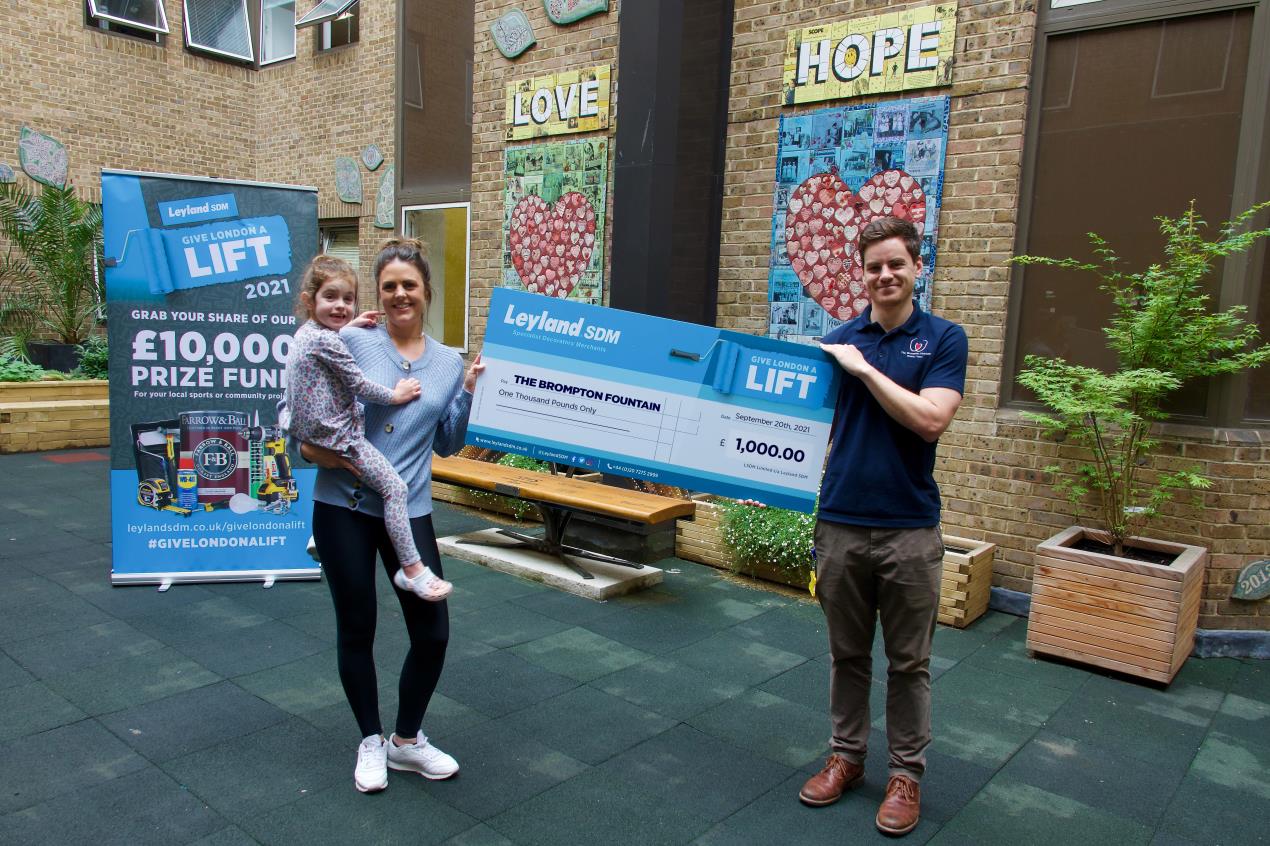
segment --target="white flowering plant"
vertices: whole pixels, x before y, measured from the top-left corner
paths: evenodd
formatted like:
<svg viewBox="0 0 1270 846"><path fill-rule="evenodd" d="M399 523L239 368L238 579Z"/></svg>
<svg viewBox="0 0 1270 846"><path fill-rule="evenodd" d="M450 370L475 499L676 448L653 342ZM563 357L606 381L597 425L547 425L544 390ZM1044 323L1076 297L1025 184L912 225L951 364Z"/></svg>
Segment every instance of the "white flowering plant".
<svg viewBox="0 0 1270 846"><path fill-rule="evenodd" d="M721 536L731 550L734 570L758 564L769 564L806 581L814 569L814 535L815 515L769 507L760 507L732 500L721 501Z"/></svg>

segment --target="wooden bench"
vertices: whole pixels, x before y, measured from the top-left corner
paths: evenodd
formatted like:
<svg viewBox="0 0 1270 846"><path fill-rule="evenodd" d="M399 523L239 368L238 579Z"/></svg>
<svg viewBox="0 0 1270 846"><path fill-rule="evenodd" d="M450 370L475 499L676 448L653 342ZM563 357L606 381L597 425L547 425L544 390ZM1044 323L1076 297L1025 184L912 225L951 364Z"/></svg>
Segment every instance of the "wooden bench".
<svg viewBox="0 0 1270 846"><path fill-rule="evenodd" d="M535 506L541 514L544 530L542 538L506 529L498 529L499 533L516 542L504 546L525 547L557 557L568 567L584 579L592 579L593 575L569 559L573 557L595 560L640 569L642 564L564 544L563 535L570 519L575 513L588 513L634 524L650 525L694 515L695 503L688 501L614 487L557 475L552 475L465 458L433 456L433 479L459 486L521 499Z"/></svg>

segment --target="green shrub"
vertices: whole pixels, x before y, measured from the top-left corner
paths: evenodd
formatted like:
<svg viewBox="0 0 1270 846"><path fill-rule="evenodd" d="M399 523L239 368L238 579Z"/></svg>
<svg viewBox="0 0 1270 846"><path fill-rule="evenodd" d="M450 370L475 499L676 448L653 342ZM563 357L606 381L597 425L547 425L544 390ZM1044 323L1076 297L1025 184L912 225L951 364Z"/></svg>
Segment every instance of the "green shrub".
<svg viewBox="0 0 1270 846"><path fill-rule="evenodd" d="M46 372L43 368L15 356L0 356L0 382L27 382L38 381L46 377Z"/></svg>
<svg viewBox="0 0 1270 846"><path fill-rule="evenodd" d="M106 379L108 375L108 344L105 336L93 335L78 347L81 355L78 374L87 379Z"/></svg>
<svg viewBox="0 0 1270 846"><path fill-rule="evenodd" d="M1153 470L1148 458L1161 444L1151 430L1166 417L1164 406L1170 396L1194 379L1242 372L1270 362L1270 344L1261 343L1258 324L1247 321L1243 305L1213 312L1204 279L1220 261L1255 248L1259 239L1270 238L1270 229L1249 229L1254 216L1270 207L1270 201L1258 204L1221 227L1215 241L1204 238L1205 223L1191 206L1180 218L1157 217L1167 259L1137 272L1128 272L1118 254L1099 235L1088 233L1096 261L1016 255L1017 264L1050 266L1096 275L1115 306L1105 329L1107 347L1116 354L1117 368L1109 372L1069 363L1063 359L1029 355L1016 381L1033 391L1050 414L1023 413L1052 434L1082 448L1088 457L1074 468L1053 464L1043 469L1054 476L1054 485L1076 505L1088 497L1096 502L1102 525L1110 533L1115 556L1123 555L1125 543L1178 492L1198 493L1212 486L1200 467Z"/></svg>
<svg viewBox="0 0 1270 846"><path fill-rule="evenodd" d="M720 503L722 511L721 534L724 541L731 550L735 570L761 563L775 566L801 581L806 581L814 569L813 551L815 515L775 508L765 508L746 505L733 500L725 500Z"/></svg>

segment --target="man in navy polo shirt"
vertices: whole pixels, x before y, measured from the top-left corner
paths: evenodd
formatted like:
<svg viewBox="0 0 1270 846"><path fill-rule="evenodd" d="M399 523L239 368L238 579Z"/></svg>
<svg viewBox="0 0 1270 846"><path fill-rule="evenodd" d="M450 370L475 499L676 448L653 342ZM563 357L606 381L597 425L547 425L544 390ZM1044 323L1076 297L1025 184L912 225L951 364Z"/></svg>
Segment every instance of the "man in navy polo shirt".
<svg viewBox="0 0 1270 846"><path fill-rule="evenodd" d="M918 825L921 781L930 738L930 648L938 612L943 550L939 529L940 497L933 475L937 440L949 425L962 399L968 352L967 336L961 326L920 311L913 298L915 280L921 270L920 235L909 221L881 217L866 225L858 241L871 305L861 315L824 336L822 347L845 371L837 403L830 452L821 489L815 544L817 559L816 592L827 620L831 651L831 753L822 771L805 783L799 797L806 805L829 805L862 780L870 726L871 648L879 615L888 659L886 718L890 779L875 821L879 831L894 835L906 834Z"/></svg>

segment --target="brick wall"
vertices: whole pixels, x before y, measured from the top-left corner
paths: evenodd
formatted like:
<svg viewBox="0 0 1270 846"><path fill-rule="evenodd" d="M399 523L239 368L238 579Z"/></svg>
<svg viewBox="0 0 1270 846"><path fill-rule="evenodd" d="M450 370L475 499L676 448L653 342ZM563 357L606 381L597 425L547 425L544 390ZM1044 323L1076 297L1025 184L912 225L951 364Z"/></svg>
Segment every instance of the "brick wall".
<svg viewBox="0 0 1270 846"><path fill-rule="evenodd" d="M1071 466L1076 453L1045 438L1016 412L999 407L1009 294L1009 259L1013 252L1035 16L1033 0L964 1L959 5L953 86L942 90L952 97L937 267L933 285L933 310L965 326L971 344L966 397L955 421L941 440L936 475L943 491L945 531L998 543L994 583L1010 589L1030 591L1034 544L1074 523L1093 520L1092 509L1073 506L1053 492L1043 468L1057 461ZM750 332L765 332L767 317L767 267L785 36L789 29L878 12L875 4L860 2L815 3L808 0L736 0L720 274L719 326ZM1253 560L1270 556L1270 455L1259 432L1168 427L1156 469L1198 466L1215 480L1197 511L1176 503L1148 530L1153 536L1207 546L1212 552L1201 608L1202 628L1270 629L1270 604L1234 602L1228 599L1238 570ZM791 113L822 107L817 105L787 109Z"/></svg>
<svg viewBox="0 0 1270 846"><path fill-rule="evenodd" d="M608 137L610 145L609 186L606 202L606 220L612 220L612 144L619 112L617 61L618 28L621 0L611 0L609 13L595 15L562 28L550 22L541 3L522 4L538 42L515 60L506 60L493 44L489 31L491 24L510 7L503 1L477 0L475 33L471 267L470 338L483 338L490 290L501 280L503 225L503 161L505 122L505 87L508 82L562 71L606 64L612 65L610 127L605 131L553 137L549 140ZM607 293L611 247L611 224L605 234L605 289Z"/></svg>
<svg viewBox="0 0 1270 846"><path fill-rule="evenodd" d="M0 75L6 93L0 104L0 159L18 171L17 144L22 124L56 138L68 148L71 181L87 198L100 199L99 169L114 168L318 186L320 217L360 217L363 268L371 261L375 244L384 231L371 228L378 174L363 171L365 201L361 206L339 203L334 186L334 157L358 154L369 143L379 144L388 164L394 160L395 3L363 3L359 44L315 56L311 28L297 32L297 58L256 71L188 52L183 45L181 0L164 0L170 31L161 45L99 31L83 24L82 4L73 0L50 3L19 3L9 0L0 5Z"/></svg>

